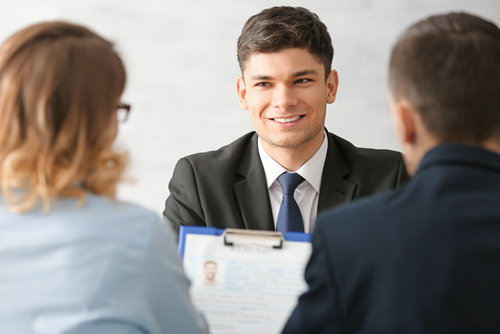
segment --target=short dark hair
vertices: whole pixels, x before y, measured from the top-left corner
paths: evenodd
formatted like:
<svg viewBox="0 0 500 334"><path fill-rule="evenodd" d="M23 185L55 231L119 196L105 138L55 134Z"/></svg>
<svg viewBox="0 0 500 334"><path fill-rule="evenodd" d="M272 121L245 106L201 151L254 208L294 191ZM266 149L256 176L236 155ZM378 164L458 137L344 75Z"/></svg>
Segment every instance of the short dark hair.
<svg viewBox="0 0 500 334"><path fill-rule="evenodd" d="M257 53L270 53L292 48L300 48L309 51L325 68L325 75L327 78L331 69L331 65L334 53L331 39L326 26L322 23L317 15L302 7L296 7L283 6L269 8L249 18L243 27L242 32L238 40L237 51L238 60L241 71L243 72L246 64L252 54Z"/></svg>
<svg viewBox="0 0 500 334"><path fill-rule="evenodd" d="M427 129L440 140L449 141L468 142L472 144L479 144L500 135L500 30L496 25L479 17L465 13L452 13L444 15L432 16L413 25L400 37L393 49L390 61L389 84L391 92L396 101L404 98L416 109Z"/></svg>

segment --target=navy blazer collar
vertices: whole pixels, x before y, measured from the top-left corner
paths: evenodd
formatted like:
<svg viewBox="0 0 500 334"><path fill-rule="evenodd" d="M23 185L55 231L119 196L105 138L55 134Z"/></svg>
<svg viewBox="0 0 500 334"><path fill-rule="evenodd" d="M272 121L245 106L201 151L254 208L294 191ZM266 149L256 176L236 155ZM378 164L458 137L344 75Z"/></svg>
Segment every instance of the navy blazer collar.
<svg viewBox="0 0 500 334"><path fill-rule="evenodd" d="M446 143L433 148L426 153L422 159L416 173L417 174L433 166L447 164L473 165L478 167L492 170L496 172L500 173L500 155L479 146L474 146L462 144Z"/></svg>

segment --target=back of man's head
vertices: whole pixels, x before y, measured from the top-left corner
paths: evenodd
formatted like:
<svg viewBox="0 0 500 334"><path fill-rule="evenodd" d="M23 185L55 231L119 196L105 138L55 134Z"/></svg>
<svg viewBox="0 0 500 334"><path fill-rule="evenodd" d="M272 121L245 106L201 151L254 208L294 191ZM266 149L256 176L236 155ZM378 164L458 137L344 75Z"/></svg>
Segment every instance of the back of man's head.
<svg viewBox="0 0 500 334"><path fill-rule="evenodd" d="M317 15L302 7L293 7L283 6L281 7L274 7L264 10L260 13L250 17L244 26L241 34L238 40L237 52L240 68L243 73L246 64L252 54L257 53L268 53L277 52L292 48L300 48L308 51L317 58L318 62L324 65L325 69L325 78L330 73L334 50L333 49L331 39L326 27L319 19Z"/></svg>
<svg viewBox="0 0 500 334"><path fill-rule="evenodd" d="M428 131L441 141L464 142L472 144L479 144L491 139L500 139L500 30L496 25L476 16L464 13L452 13L445 15L433 16L417 23L409 28L400 38L393 49L390 62L389 85L393 98L397 101L404 99L416 110Z"/></svg>

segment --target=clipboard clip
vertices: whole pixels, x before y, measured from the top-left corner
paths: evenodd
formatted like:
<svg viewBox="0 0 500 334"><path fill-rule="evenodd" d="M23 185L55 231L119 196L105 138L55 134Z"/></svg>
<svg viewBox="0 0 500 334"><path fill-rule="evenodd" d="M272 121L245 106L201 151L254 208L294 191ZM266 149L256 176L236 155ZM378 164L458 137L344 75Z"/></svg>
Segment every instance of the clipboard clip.
<svg viewBox="0 0 500 334"><path fill-rule="evenodd" d="M281 232L277 231L245 230L247 229L235 229L229 228L224 231L222 235L225 246L234 246L234 243L238 240L238 244L245 245L253 245L267 247L271 247L275 249L281 249L283 246L283 241L285 240Z"/></svg>

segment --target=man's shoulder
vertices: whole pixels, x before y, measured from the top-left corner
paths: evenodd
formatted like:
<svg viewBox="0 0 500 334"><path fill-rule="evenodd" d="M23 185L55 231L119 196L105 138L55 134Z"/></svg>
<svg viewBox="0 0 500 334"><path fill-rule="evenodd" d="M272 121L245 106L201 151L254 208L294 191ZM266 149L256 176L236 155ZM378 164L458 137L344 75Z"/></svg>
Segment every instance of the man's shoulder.
<svg viewBox="0 0 500 334"><path fill-rule="evenodd" d="M233 182L237 176L242 164L246 165L251 164L254 156L258 155L257 136L255 132L249 132L231 143L216 150L189 155L179 160L176 166L176 171L173 173L182 178L195 176L195 178L203 180L210 183L217 182Z"/></svg>
<svg viewBox="0 0 500 334"><path fill-rule="evenodd" d="M189 155L183 158L189 161L193 165L199 165L210 166L227 164L231 161L240 161L249 144L258 137L254 131L253 131L248 133L237 139L229 144L219 148L219 149L210 151L197 153Z"/></svg>
<svg viewBox="0 0 500 334"><path fill-rule="evenodd" d="M332 149L328 149L330 154L327 158L327 163L330 169L336 164L341 166L345 166L344 173L348 174L345 179L356 184L356 191L355 198L366 196L383 190L387 190L398 186L406 181L408 177L404 164L402 155L400 152L384 149L358 148L348 141L333 134L329 133L330 139L329 143L333 142Z"/></svg>
<svg viewBox="0 0 500 334"><path fill-rule="evenodd" d="M329 137L333 140L343 156L348 162L364 161L393 163L397 161L399 162L402 156L400 152L395 151L387 149L383 149L361 148L356 146L350 142L332 133L328 133Z"/></svg>

